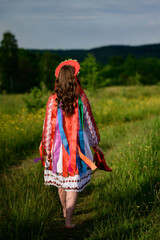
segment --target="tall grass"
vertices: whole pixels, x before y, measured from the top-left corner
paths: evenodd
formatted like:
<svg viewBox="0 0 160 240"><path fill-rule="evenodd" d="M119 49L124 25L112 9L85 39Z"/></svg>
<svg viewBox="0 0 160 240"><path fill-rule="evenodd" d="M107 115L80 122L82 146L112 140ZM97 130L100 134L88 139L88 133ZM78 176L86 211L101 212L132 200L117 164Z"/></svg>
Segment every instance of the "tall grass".
<svg viewBox="0 0 160 240"><path fill-rule="evenodd" d="M24 95L0 95L0 116L1 114L0 123L0 165L2 170L7 166L13 165L21 162L21 160L38 148L41 139L43 122L45 114L45 107L36 112L28 112L24 103ZM99 126L103 125L113 125L125 122L135 121L141 119L154 116L159 115L160 103L160 87L156 86L149 87L113 87L97 90L95 94L88 93L92 108L93 113ZM47 103L47 95L44 96Z"/></svg>
<svg viewBox="0 0 160 240"><path fill-rule="evenodd" d="M8 166L15 164L20 163L21 159L25 158L28 155L32 153L35 148L37 148L37 150L41 139L43 122L45 114L45 109L41 109L36 113L28 113L24 107L21 111L21 113L17 113L13 115L6 114L2 114L1 117L0 124L1 122L0 129L0 161L1 169L3 169L7 167Z"/></svg>
<svg viewBox="0 0 160 240"><path fill-rule="evenodd" d="M89 96L95 118L99 124L105 124L109 125L123 122L135 121L140 119L144 119L150 116L159 115L160 103L160 87L149 87L151 88L145 87L112 87L103 89L96 91L96 98L93 94Z"/></svg>
<svg viewBox="0 0 160 240"><path fill-rule="evenodd" d="M40 165L34 166L31 163L26 169L18 168L20 169L15 169L9 174L3 176L1 192L2 200L1 198L2 206L1 226L2 232L1 239L43 239L44 235L47 231L48 228L50 228L56 219L57 209L57 204L58 200L54 189L49 190L44 187L43 180L43 176L42 169Z"/></svg>
<svg viewBox="0 0 160 240"><path fill-rule="evenodd" d="M100 178L95 180L95 187L93 192L94 206L95 211L99 209L95 222L96 230L86 239L159 239L160 235L160 204L159 206L160 194L159 190L160 184L160 167L159 163L160 155L160 132L159 134L160 126L160 117L156 118L157 119L139 122L123 126L124 130L124 135L119 135L118 139L119 143L112 146L112 150L106 159L109 163L112 162L113 173L110 175L102 174Z"/></svg>
<svg viewBox="0 0 160 240"><path fill-rule="evenodd" d="M146 113L145 117L137 118L131 118L130 121L119 120L119 115L116 115L116 121L111 121L110 124L102 124L101 117L102 110L96 117L101 135L101 146L105 154L105 158L108 164L114 170L110 174L97 169L92 175L91 182L79 196L78 202L73 220L76 224L76 228L70 231L66 231L64 227L64 221L62 217L62 211L55 187L46 187L43 183L43 168L40 163L34 164L31 158L27 158L22 165L1 173L1 214L0 218L1 222L1 239L87 239L92 240L105 239L126 239L141 240L160 239L160 206L159 202L160 198L160 167L159 163L160 155L160 114L158 114L157 107L153 104L152 115L150 111L150 105L144 104L144 108ZM96 97L89 95L93 110L98 106L93 102L102 101L107 101L104 95L110 91L108 88L103 90L104 94L98 95L98 101ZM136 96L127 100L124 113L130 110L130 106L134 106L133 102L137 95L137 90L132 87L132 95ZM117 95L112 97L114 101L120 94L122 88L114 88ZM149 89L149 98L151 102L155 95L153 89ZM33 129L37 126L33 119L30 119ZM158 92L155 100L159 102ZM142 102L140 101L139 107L142 107ZM137 99L141 99L138 95ZM144 111L140 111L141 115Z"/></svg>
<svg viewBox="0 0 160 240"><path fill-rule="evenodd" d="M42 128L45 115L45 108L42 108L37 111L32 112L28 110L25 104L24 100L24 96L29 99L29 95L0 95L0 137L1 135L0 142L0 168L3 169L9 166L16 164L21 163L22 159L26 159L26 156L31 155L35 149L38 149L39 144L41 140L42 134ZM45 96L45 100L47 103L47 99Z"/></svg>

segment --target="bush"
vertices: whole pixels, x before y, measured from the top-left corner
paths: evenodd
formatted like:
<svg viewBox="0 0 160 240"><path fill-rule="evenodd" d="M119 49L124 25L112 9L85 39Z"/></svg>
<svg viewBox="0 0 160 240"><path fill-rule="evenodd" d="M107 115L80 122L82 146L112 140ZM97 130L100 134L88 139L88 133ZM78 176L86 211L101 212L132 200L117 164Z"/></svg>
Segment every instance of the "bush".
<svg viewBox="0 0 160 240"><path fill-rule="evenodd" d="M43 99L44 95L44 94L39 88L35 87L32 90L31 88L31 92L30 94L26 94L24 98L24 100L26 107L28 110L28 111L32 112L36 111L41 108L43 108L46 104Z"/></svg>

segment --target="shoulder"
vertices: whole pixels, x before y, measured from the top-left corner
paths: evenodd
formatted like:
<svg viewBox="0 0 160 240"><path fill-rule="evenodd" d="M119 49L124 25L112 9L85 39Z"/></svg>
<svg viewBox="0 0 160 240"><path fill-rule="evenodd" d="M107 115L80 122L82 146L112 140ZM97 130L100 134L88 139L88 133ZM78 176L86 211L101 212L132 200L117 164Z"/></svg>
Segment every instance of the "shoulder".
<svg viewBox="0 0 160 240"><path fill-rule="evenodd" d="M56 100L57 95L55 94L51 94L48 99L47 104L48 108L49 107L53 106L54 103L56 105L57 104L55 100Z"/></svg>
<svg viewBox="0 0 160 240"><path fill-rule="evenodd" d="M55 100L57 96L56 93L54 93L50 95L48 99L48 102L54 101Z"/></svg>

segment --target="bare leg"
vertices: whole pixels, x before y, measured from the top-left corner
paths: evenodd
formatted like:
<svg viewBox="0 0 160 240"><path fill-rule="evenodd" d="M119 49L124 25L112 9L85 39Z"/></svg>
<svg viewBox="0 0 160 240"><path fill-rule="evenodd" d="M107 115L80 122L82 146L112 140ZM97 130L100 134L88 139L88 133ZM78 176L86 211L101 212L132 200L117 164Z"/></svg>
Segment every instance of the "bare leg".
<svg viewBox="0 0 160 240"><path fill-rule="evenodd" d="M66 221L65 219L66 228L72 228L75 226L72 223L72 216L75 208L78 195L78 192L71 191L67 191L69 192L66 192Z"/></svg>
<svg viewBox="0 0 160 240"><path fill-rule="evenodd" d="M66 216L66 193L63 188L58 188L58 193L63 209L63 215L65 219Z"/></svg>

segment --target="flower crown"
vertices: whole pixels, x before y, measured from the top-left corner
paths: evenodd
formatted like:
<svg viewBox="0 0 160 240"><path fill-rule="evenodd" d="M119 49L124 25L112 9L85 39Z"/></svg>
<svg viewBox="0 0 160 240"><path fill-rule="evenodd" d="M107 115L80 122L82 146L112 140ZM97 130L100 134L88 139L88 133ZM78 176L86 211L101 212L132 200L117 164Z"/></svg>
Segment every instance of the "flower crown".
<svg viewBox="0 0 160 240"><path fill-rule="evenodd" d="M58 78L59 72L61 68L65 65L72 65L70 66L74 67L75 71L74 76L75 76L79 73L80 69L80 65L78 61L76 60L75 60L70 59L66 60L60 63L57 67L55 71L55 75L57 79Z"/></svg>

